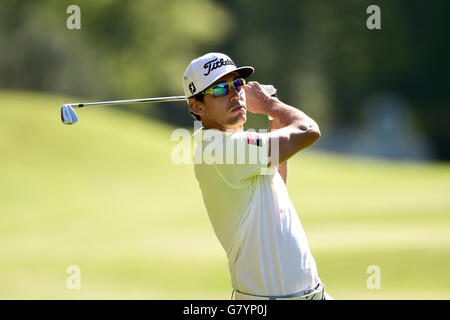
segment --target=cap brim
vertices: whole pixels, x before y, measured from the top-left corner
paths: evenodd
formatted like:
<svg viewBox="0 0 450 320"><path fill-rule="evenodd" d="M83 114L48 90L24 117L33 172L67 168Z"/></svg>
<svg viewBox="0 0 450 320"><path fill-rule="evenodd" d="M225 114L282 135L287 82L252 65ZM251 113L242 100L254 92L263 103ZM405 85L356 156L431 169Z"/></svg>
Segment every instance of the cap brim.
<svg viewBox="0 0 450 320"><path fill-rule="evenodd" d="M243 66L245 67L240 67L227 73L222 74L213 80L207 87L203 88L202 88L197 92L201 92L203 91L207 88L209 87L215 82L221 78L231 73L236 72L237 72L240 78L244 78L245 79L250 76L254 72L254 68L250 66ZM187 99L191 98L196 95L195 94L188 97L187 98Z"/></svg>
<svg viewBox="0 0 450 320"><path fill-rule="evenodd" d="M238 72L239 76L244 79L250 76L254 72L254 68L249 66L246 66L238 68L233 72Z"/></svg>

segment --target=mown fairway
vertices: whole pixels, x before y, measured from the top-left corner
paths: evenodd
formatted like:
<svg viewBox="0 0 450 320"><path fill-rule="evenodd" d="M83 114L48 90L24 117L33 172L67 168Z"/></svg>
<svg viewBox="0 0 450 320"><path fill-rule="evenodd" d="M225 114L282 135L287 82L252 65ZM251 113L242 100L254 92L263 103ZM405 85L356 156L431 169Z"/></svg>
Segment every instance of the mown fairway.
<svg viewBox="0 0 450 320"><path fill-rule="evenodd" d="M174 165L171 160L171 150L178 143L171 140L172 127L104 107L76 110L81 120L73 126L62 126L59 117L60 105L78 99L11 91L0 91L0 299L229 299L231 292L226 257L211 228L193 172L193 165ZM290 162L288 190L303 224L322 279L331 295L338 299L450 299L450 164L412 164L359 159L307 150L295 156ZM66 270L71 264L81 267L81 290L68 290ZM369 290L365 284L369 276L366 271L373 264L381 269L381 290ZM186 112L183 103L173 112Z"/></svg>

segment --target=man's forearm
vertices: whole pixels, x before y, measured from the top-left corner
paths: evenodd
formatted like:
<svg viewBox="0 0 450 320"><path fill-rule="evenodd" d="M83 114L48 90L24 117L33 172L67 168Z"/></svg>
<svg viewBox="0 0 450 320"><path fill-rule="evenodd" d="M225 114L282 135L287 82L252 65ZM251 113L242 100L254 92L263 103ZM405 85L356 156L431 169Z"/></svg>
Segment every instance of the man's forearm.
<svg viewBox="0 0 450 320"><path fill-rule="evenodd" d="M275 98L271 98L265 102L271 104L267 111L268 115L275 119L270 121L275 123L272 125L277 129L289 126L294 126L304 131L316 131L320 132L317 123L303 112L297 109L282 102Z"/></svg>
<svg viewBox="0 0 450 320"><path fill-rule="evenodd" d="M275 130L287 127L292 127L303 132L302 134L320 134L320 131L317 123L303 112L278 100L277 98L271 98L266 101L267 105L267 114L272 117L269 127L269 132ZM278 165L278 171L286 184L287 184L288 166L287 160Z"/></svg>

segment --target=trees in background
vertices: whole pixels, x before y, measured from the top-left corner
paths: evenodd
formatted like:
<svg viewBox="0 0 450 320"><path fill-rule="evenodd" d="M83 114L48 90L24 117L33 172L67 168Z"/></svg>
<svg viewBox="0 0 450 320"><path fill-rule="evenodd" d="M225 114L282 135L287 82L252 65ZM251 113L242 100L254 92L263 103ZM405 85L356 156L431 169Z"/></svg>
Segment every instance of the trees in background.
<svg viewBox="0 0 450 320"><path fill-rule="evenodd" d="M450 10L450 2L442 0L432 2L397 0L362 1L358 0L332 1L294 0L277 2L267 0L191 1L125 1L111 0L91 1L83 0L76 3L81 9L81 30L66 29L66 7L73 3L62 1L23 1L3 0L0 4L0 87L51 91L95 99L148 97L152 96L182 94L181 77L190 60L208 51L221 51L232 56L237 64L254 66L256 71L252 78L263 83L272 83L278 88L281 99L313 115L325 129L360 125L366 113L366 104L380 95L402 100L411 114L412 126L427 137L438 159L450 159L449 132L450 101L447 76L449 69L449 20L446 16ZM150 114L164 113L167 121L179 124L190 120L188 113L163 105L155 106ZM381 30L370 30L366 27L367 7L375 3L381 8ZM251 124L257 127L266 121L264 117L256 117Z"/></svg>

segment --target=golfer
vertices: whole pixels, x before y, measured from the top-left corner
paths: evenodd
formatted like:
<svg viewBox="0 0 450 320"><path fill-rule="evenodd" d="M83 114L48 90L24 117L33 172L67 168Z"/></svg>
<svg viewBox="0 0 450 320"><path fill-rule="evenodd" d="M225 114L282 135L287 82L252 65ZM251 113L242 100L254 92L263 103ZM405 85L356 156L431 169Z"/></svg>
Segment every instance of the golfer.
<svg viewBox="0 0 450 320"><path fill-rule="evenodd" d="M237 67L229 56L219 53L209 53L191 61L184 75L184 89L191 115L202 123L202 129L194 133L194 141L200 135L199 143L194 154L195 173L214 232L226 252L233 290L231 295L232 299L241 300L277 299L321 300L332 299L325 292L300 221L287 192L288 159L301 150L310 146L321 136L317 123L301 111L270 96L258 82L253 81L246 83L245 79L253 73L253 67ZM243 131L247 117L247 111L267 115L271 118L268 132Z"/></svg>

